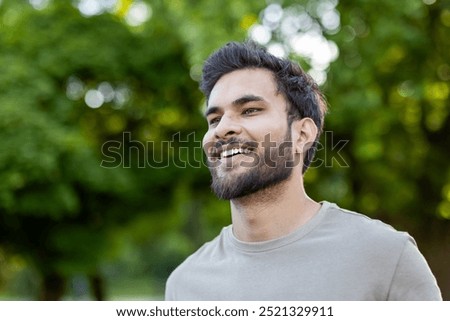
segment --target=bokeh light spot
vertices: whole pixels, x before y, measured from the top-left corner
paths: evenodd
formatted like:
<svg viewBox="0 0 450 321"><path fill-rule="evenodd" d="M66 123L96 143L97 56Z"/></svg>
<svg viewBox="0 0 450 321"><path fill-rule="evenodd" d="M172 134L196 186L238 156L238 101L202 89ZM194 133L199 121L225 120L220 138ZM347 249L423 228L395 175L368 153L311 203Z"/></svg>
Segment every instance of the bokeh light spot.
<svg viewBox="0 0 450 321"><path fill-rule="evenodd" d="M151 7L147 4L143 2L139 1L137 1L132 4L130 8L125 17L125 20L129 26L138 26L144 23L151 18L153 12L152 11Z"/></svg>
<svg viewBox="0 0 450 321"><path fill-rule="evenodd" d="M269 53L270 53L275 56L281 58L285 58L286 56L286 51L283 45L278 43L274 43L274 44L269 45L267 49Z"/></svg>
<svg viewBox="0 0 450 321"><path fill-rule="evenodd" d="M438 212L439 216L445 219L446 219L450 220L450 202L448 201L444 201L440 203L438 207Z"/></svg>
<svg viewBox="0 0 450 321"><path fill-rule="evenodd" d="M104 102L104 98L101 92L97 90L91 89L86 92L85 99L85 103L91 108L98 108L102 106Z"/></svg>
<svg viewBox="0 0 450 321"><path fill-rule="evenodd" d="M106 102L110 102L114 99L115 95L115 93L113 87L107 82L101 82L98 87L98 91L103 95L105 103Z"/></svg>
<svg viewBox="0 0 450 321"><path fill-rule="evenodd" d="M77 100L81 99L84 95L84 85L82 81L76 77L74 76L70 76L67 82L66 93L67 97L72 100Z"/></svg>
<svg viewBox="0 0 450 321"><path fill-rule="evenodd" d="M271 39L272 36L271 31L268 27L261 25L258 24L253 26L249 29L249 34L252 39L258 43L262 45L266 45Z"/></svg>
<svg viewBox="0 0 450 321"><path fill-rule="evenodd" d="M48 5L49 4L49 0L29 0L29 2L33 8L37 10L41 10L45 9ZM1 4L1 0L0 2Z"/></svg>

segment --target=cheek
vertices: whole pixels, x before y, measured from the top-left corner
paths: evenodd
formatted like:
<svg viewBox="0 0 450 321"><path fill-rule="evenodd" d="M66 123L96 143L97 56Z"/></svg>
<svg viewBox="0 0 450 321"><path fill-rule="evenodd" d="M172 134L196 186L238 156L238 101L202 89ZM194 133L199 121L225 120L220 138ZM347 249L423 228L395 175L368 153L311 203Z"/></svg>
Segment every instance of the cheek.
<svg viewBox="0 0 450 321"><path fill-rule="evenodd" d="M202 143L203 150L207 155L210 151L211 153L211 149L214 145L212 138L212 135L210 131L209 131L207 132L206 132L203 138Z"/></svg>

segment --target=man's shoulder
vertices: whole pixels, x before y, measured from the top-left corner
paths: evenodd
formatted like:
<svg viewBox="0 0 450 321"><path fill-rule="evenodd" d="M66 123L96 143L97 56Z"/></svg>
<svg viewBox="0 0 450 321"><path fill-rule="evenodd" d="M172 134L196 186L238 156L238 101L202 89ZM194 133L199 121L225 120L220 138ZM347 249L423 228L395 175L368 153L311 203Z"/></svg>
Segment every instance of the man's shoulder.
<svg viewBox="0 0 450 321"><path fill-rule="evenodd" d="M325 227L328 225L332 226L334 225L338 227L342 235L350 237L360 241L376 242L376 244L397 244L402 247L408 240L415 243L411 236L406 232L397 230L392 226L384 222L379 219L373 218L361 213L341 208L335 204L329 203L327 219L325 221Z"/></svg>

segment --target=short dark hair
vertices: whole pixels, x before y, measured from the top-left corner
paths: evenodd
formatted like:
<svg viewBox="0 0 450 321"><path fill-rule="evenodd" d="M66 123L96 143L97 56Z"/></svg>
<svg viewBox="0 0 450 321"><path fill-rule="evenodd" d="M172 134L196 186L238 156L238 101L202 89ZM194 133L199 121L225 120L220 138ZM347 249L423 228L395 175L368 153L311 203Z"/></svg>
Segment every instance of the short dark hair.
<svg viewBox="0 0 450 321"><path fill-rule="evenodd" d="M283 94L288 103L288 124L291 125L294 120L309 117L314 121L318 129L318 133L315 142L306 153L303 164L303 174L312 162L320 135L323 130L324 117L327 110L327 105L325 99L316 83L298 64L286 59L279 58L271 54L263 47L251 41L241 43L235 42L230 42L212 54L206 61L203 67L202 78L200 88L208 101L211 92L216 83L222 76L235 70L261 68L267 69L273 73L279 92Z"/></svg>

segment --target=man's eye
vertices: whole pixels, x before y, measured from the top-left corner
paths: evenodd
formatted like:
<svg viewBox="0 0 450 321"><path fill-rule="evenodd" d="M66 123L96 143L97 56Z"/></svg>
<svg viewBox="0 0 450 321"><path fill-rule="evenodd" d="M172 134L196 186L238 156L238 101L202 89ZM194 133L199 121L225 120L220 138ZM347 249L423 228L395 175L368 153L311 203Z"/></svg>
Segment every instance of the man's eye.
<svg viewBox="0 0 450 321"><path fill-rule="evenodd" d="M244 115L248 115L259 111L262 109L256 108L248 108L244 110L243 113Z"/></svg>
<svg viewBox="0 0 450 321"><path fill-rule="evenodd" d="M209 120L209 125L213 125L218 123L220 121L220 117L215 117Z"/></svg>

